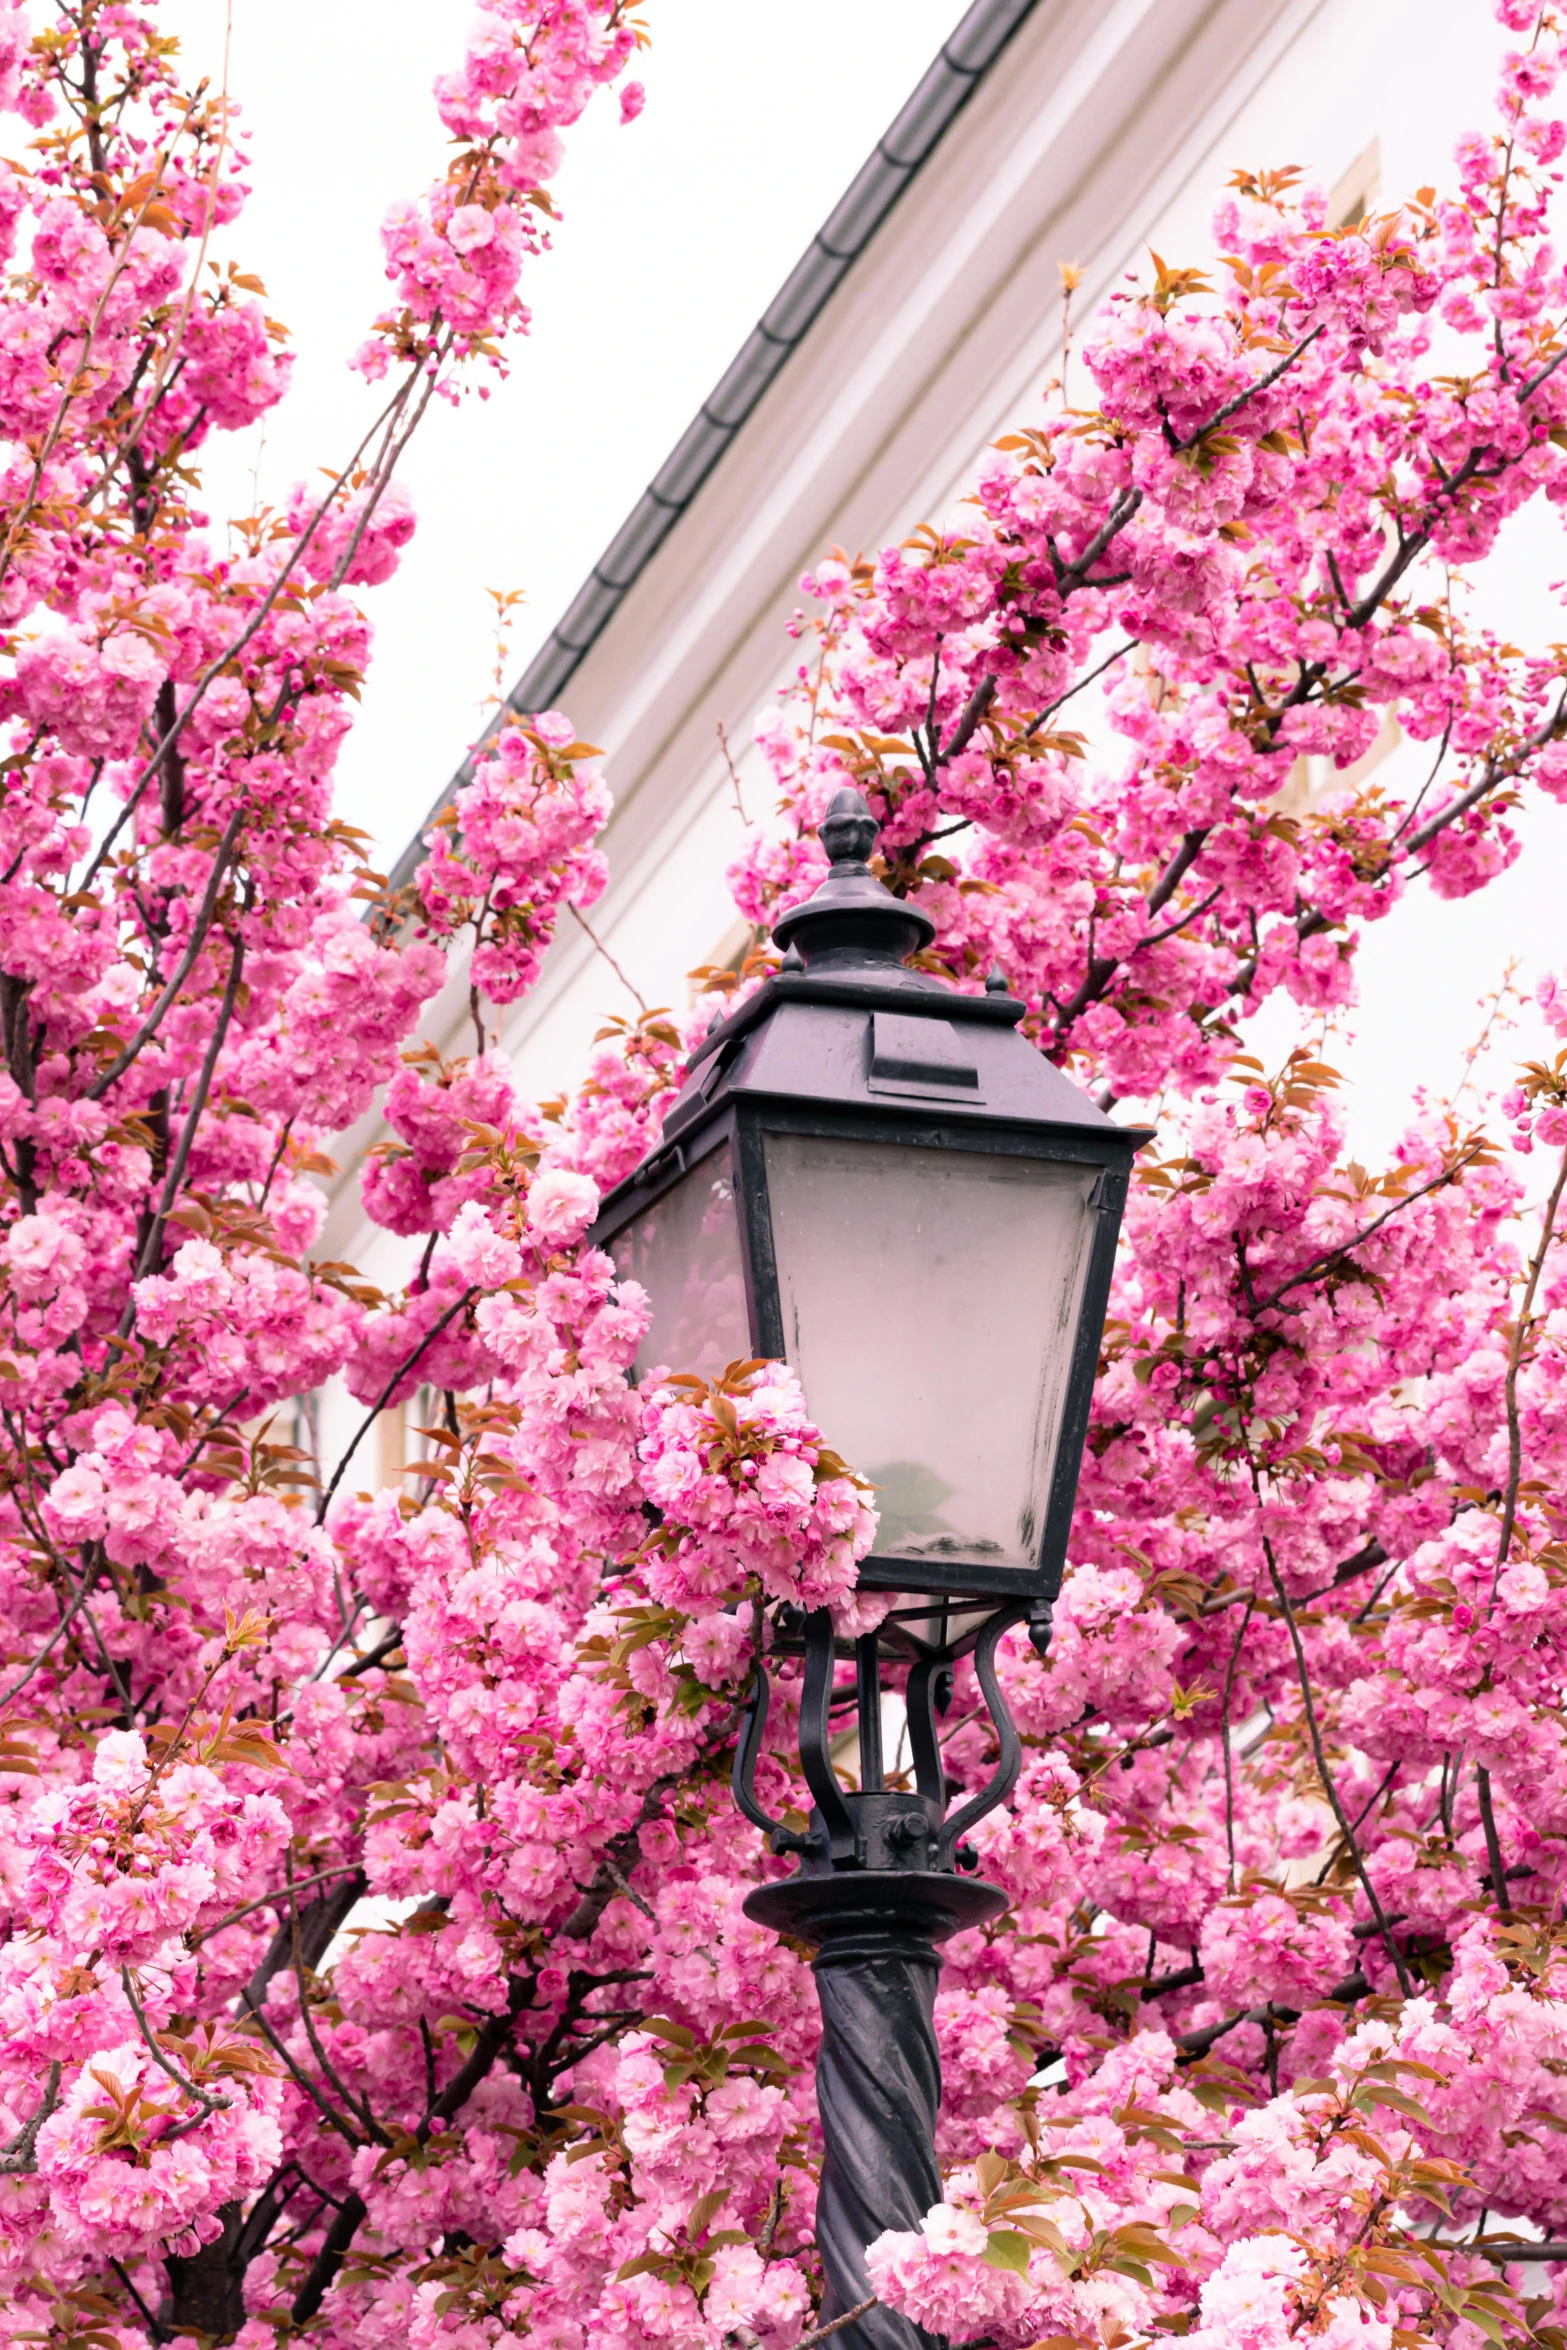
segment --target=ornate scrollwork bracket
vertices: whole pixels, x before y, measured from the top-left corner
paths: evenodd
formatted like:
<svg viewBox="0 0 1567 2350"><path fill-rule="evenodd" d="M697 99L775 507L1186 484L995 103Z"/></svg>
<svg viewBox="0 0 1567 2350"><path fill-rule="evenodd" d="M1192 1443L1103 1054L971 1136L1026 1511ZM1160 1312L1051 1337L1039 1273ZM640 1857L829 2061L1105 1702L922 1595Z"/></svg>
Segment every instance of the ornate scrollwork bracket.
<svg viewBox="0 0 1567 2350"><path fill-rule="evenodd" d="M965 1840L973 1826L1009 1796L1021 1766L1021 1746L996 1671L996 1652L1003 1634L1026 1618L1033 1646L1043 1655L1051 1634L1049 1602L1007 1604L976 1621L970 1610L953 1625L951 1603L897 1609L882 1628L850 1642L836 1638L828 1610L781 1612L775 1652L803 1656L798 1753L813 1807L809 1828L797 1830L768 1814L757 1800L755 1782L772 1701L767 1658L755 1660L753 1687L734 1761L734 1796L740 1812L768 1837L773 1852L799 1855L804 1875L871 1869L946 1873L975 1866L977 1857ZM937 1722L949 1704L955 1669L970 1654L996 1739L999 1756L990 1779L948 1816L949 1791ZM909 1660L904 1699L914 1789L887 1785L882 1732L883 1657ZM833 1760L834 1716L852 1702L858 1726L859 1790L844 1789ZM837 1685L837 1666L852 1656L856 1668L852 1690Z"/></svg>

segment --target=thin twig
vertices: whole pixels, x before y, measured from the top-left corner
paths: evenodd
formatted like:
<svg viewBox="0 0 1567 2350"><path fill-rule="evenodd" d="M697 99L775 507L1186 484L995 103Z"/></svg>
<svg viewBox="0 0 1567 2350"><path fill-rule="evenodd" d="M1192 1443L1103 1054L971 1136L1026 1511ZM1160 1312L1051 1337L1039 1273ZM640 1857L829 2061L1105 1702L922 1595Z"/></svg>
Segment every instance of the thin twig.
<svg viewBox="0 0 1567 2350"><path fill-rule="evenodd" d="M1483 1145L1476 1143L1451 1164L1418 1188L1393 1201L1390 1206L1359 1231L1313 1259L1266 1297L1256 1302L1252 1310L1255 1315L1270 1310L1290 1291L1359 1247L1392 1218L1431 1192L1454 1181L1478 1155Z"/></svg>
<svg viewBox="0 0 1567 2350"><path fill-rule="evenodd" d="M775 2183L758 2245L764 2261L771 2259L777 2232L783 2214L785 2199L785 2179L781 2172Z"/></svg>
<svg viewBox="0 0 1567 2350"><path fill-rule="evenodd" d="M1193 449L1209 433L1225 422L1262 391L1268 389L1286 373L1325 330L1325 325L1316 326L1289 352L1259 378L1250 383L1228 401L1193 434L1177 445L1178 452Z"/></svg>
<svg viewBox="0 0 1567 2350"><path fill-rule="evenodd" d="M319 1682L326 1674L335 1657L340 1653L354 1634L360 1617L371 1605L367 1596L359 1595L355 1600L352 1609L343 1613L340 1620L340 1628L331 1646L310 1678L312 1682Z"/></svg>
<svg viewBox="0 0 1567 2350"><path fill-rule="evenodd" d="M272 1906L282 1907L288 1899L289 1888L285 1887L256 1898L229 1913L214 1924L191 1938L190 1948L195 1948L257 1909ZM358 1873L359 1863L338 1864L293 1881L294 1892L316 1884Z"/></svg>
<svg viewBox="0 0 1567 2350"><path fill-rule="evenodd" d="M90 1573L85 1577L69 1607L43 1648L19 1679L0 1698L0 1706L8 1705L25 1687L41 1668L64 1635L90 1595L94 1579Z"/></svg>
<svg viewBox="0 0 1567 2350"><path fill-rule="evenodd" d="M136 249L136 236L153 205L159 200L178 140L189 127L200 91L186 102L184 115L164 150L159 153L138 213L123 241L90 318L77 360L43 439L37 447L30 479L8 528L4 547L0 551L0 582L7 578L23 527L31 513L49 462L72 406L88 389L90 378L89 362L97 332L116 287ZM101 385L109 370L100 362L97 381Z"/></svg>
<svg viewBox="0 0 1567 2350"><path fill-rule="evenodd" d="M1401 1767L1400 1763L1395 1761L1356 1815L1352 1825L1356 1833L1375 1805L1388 1790ZM1315 1883L1319 1885L1324 1883L1338 1856L1339 1847L1335 1845L1317 1875ZM1352 1929L1353 1936L1363 1939L1368 1938L1379 1930L1373 1921ZM1390 1926L1400 1923L1406 1913L1389 1913L1387 1922Z"/></svg>
<svg viewBox="0 0 1567 2350"><path fill-rule="evenodd" d="M1223 883L1216 886L1200 903L1160 930L1142 937L1130 951L1135 954L1144 952L1172 937L1198 919L1216 903L1223 891Z"/></svg>
<svg viewBox="0 0 1567 2350"><path fill-rule="evenodd" d="M616 959L594 930L578 907L568 900L569 910L596 950L608 964L627 991L633 997L644 1016L649 1012L646 1000L631 981Z"/></svg>
<svg viewBox="0 0 1567 2350"><path fill-rule="evenodd" d="M223 2094L209 2095L188 2078L165 2053L152 2033L134 1987L129 1966L121 1966L121 1983L143 2039L154 2060L184 2094L195 2099L203 2110L188 2117L167 2133L161 2142L166 2144L198 2125L212 2113L229 2109L234 2100Z"/></svg>
<svg viewBox="0 0 1567 2350"><path fill-rule="evenodd" d="M1486 1051L1493 1031L1505 1017L1503 1008L1508 997L1515 993L1514 982L1520 958L1509 959L1501 982L1488 999L1481 999L1486 1007L1486 1016L1479 1034L1470 1045L1464 1057L1462 1075L1453 1093L1436 1106L1439 1113L1451 1113L1471 1085L1476 1064ZM1515 1025L1510 1021L1505 1021L1507 1026Z"/></svg>
<svg viewBox="0 0 1567 2350"><path fill-rule="evenodd" d="M297 2063L280 2037L262 2012L260 2003L246 1985L239 1993L241 2004L256 2023L271 2047L282 2060L296 2083L319 2109L327 2121L350 2146L357 2149L365 2142L356 2130L329 2105L316 2086Z"/></svg>
<svg viewBox="0 0 1567 2350"><path fill-rule="evenodd" d="M1233 1644L1228 1662L1222 1700L1222 1738L1225 1786L1225 1821L1228 1858L1227 1892L1234 1892L1236 1861L1234 1823L1234 1792L1233 1759L1230 1725L1232 1693L1242 1646L1255 1606L1256 1594L1254 1589L1248 1596L1245 1610Z"/></svg>
<svg viewBox="0 0 1567 2350"><path fill-rule="evenodd" d="M167 2341L170 2337L166 2329L162 2327L127 2271L117 2259L110 2255L109 2264L131 2296L147 2325L153 2341L160 2344Z"/></svg>
<svg viewBox="0 0 1567 2350"><path fill-rule="evenodd" d="M225 7L225 23L218 109L222 127L206 177L206 199L200 240L189 278L178 322L164 344L150 390L138 415L134 413L119 443L119 454L124 457L139 440L168 385L170 369L176 354L182 351L216 219L218 182L229 145L232 112L229 87L233 11L232 0Z"/></svg>
<svg viewBox="0 0 1567 2350"><path fill-rule="evenodd" d="M632 1887L623 1870L610 1859L605 1864L620 1892L643 1914L651 1921L656 1922L656 1914L646 1899Z"/></svg>
<svg viewBox="0 0 1567 2350"><path fill-rule="evenodd" d="M1275 1559L1270 1539L1264 1534L1262 1544L1271 1580L1282 1609L1294 1655L1304 1711L1318 1773L1405 1998L1413 1997L1413 1986L1367 1867L1355 1831L1344 1810L1327 1761L1311 1691L1309 1672L1296 1618Z"/></svg>
<svg viewBox="0 0 1567 2350"><path fill-rule="evenodd" d="M812 2346L827 2339L877 2306L880 2298L873 2294L828 2323L797 2338L793 2350L812 2350Z"/></svg>
<svg viewBox="0 0 1567 2350"><path fill-rule="evenodd" d="M168 1171L160 1201L140 1250L134 1277L139 1279L149 1273L155 1264L166 1223L183 1181L200 1121L204 1114L216 1065L235 1011L245 954L242 924L236 924L228 977L176 1152Z"/></svg>
<svg viewBox="0 0 1567 2350"><path fill-rule="evenodd" d="M1487 1616L1495 1606L1500 1575L1509 1558L1516 1522L1517 1506L1522 1470L1522 1442L1518 1392L1520 1370L1533 1321L1534 1300L1554 1233L1555 1221L1567 1179L1567 1150L1564 1154L1544 1210L1539 1243L1530 1264L1524 1296L1517 1315L1509 1347L1504 1393L1508 1443L1508 1472Z"/></svg>
<svg viewBox="0 0 1567 2350"><path fill-rule="evenodd" d="M1448 749L1452 728L1451 716L1439 740L1437 751L1423 784L1390 837L1390 846L1395 846L1408 826L1413 823L1427 795L1435 783Z"/></svg>
<svg viewBox="0 0 1567 2350"><path fill-rule="evenodd" d="M321 2044L312 2014L302 1948L299 1911L292 1881L291 1856L285 1853L285 1867L289 1877L288 1900L291 1934L291 1955L298 1996L300 2017L311 2049L326 2080L343 2104L375 2141L389 2147L392 2141L376 2120L365 2097L355 2095L341 2079Z"/></svg>
<svg viewBox="0 0 1567 2350"><path fill-rule="evenodd" d="M1565 696L1546 721L1510 758L1487 761L1478 781L1432 817L1405 843L1405 854L1416 856L1445 830L1477 804L1499 783L1508 780L1520 771L1531 753L1559 736L1567 703Z"/></svg>
<svg viewBox="0 0 1567 2350"><path fill-rule="evenodd" d="M1069 701L1104 674L1114 663L1137 650L1138 640L1130 639L1117 646L1094 667L1078 678L1041 712L1033 724L1033 731L1037 731Z"/></svg>
<svg viewBox="0 0 1567 2350"><path fill-rule="evenodd" d="M717 734L731 786L737 813L743 826L749 827L750 821L744 805L740 779L722 718L717 721Z"/></svg>
<svg viewBox="0 0 1567 2350"><path fill-rule="evenodd" d="M1477 1766L1476 1773L1478 1799L1490 1870L1491 1888L1499 1910L1509 1915L1512 1908L1494 1814L1489 1771L1483 1766Z"/></svg>
<svg viewBox="0 0 1567 2350"><path fill-rule="evenodd" d="M353 475L366 448L385 422L406 399L410 381L405 380L363 436L348 462L336 476L251 617L234 640L215 655L194 682L189 697L173 723L157 741L127 795L120 814L97 851L79 888L87 890L101 869L121 829L133 815L149 783L161 772L164 761L201 705L212 682L232 664L261 629L334 502L343 483Z"/></svg>
<svg viewBox="0 0 1567 2350"><path fill-rule="evenodd" d="M316 1523L323 1523L328 1506L358 1446L403 1380L456 1315L467 1306L477 1292L472 1286L462 1292L394 1373L354 1434L321 1498L316 1515Z"/></svg>

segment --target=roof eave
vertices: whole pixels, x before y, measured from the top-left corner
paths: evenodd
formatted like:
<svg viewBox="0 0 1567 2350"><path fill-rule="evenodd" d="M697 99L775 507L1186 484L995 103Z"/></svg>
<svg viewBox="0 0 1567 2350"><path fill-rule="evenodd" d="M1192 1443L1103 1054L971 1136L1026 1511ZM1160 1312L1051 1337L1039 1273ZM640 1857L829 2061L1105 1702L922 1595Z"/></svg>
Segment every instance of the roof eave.
<svg viewBox="0 0 1567 2350"><path fill-rule="evenodd" d="M850 272L1039 0L975 0L712 391L480 738L481 745L513 718L551 707ZM475 771L470 751L399 858L389 879L394 890L410 883L426 855L425 836Z"/></svg>

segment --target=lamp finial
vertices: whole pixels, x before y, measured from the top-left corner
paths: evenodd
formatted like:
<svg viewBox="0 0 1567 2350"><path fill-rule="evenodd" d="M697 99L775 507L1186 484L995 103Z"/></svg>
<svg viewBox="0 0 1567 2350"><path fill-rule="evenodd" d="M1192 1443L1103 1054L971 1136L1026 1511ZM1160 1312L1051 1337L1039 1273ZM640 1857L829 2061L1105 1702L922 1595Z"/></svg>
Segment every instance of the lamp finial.
<svg viewBox="0 0 1567 2350"><path fill-rule="evenodd" d="M838 879L865 872L880 830L880 824L871 814L864 796L856 788L845 786L835 794L819 826L819 838L831 862L833 876Z"/></svg>
<svg viewBox="0 0 1567 2350"><path fill-rule="evenodd" d="M828 873L810 899L788 911L773 928L773 939L786 952L784 970L796 970L795 953L816 972L883 971L900 965L934 936L935 924L920 906L895 898L867 863L882 829L859 789L845 785L835 793L817 831L830 862Z"/></svg>

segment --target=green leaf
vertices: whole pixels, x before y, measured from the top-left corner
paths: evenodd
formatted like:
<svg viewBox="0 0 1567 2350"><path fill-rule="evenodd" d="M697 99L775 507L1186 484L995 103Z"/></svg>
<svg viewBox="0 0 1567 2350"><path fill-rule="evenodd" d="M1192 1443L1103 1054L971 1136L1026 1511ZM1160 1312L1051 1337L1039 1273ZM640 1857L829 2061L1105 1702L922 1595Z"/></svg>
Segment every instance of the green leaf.
<svg viewBox="0 0 1567 2350"><path fill-rule="evenodd" d="M646 2252L623 2264L616 2274L616 2282L627 2281L639 2275L664 2273L668 2265L665 2256L651 2252Z"/></svg>
<svg viewBox="0 0 1567 2350"><path fill-rule="evenodd" d="M990 2232L983 2258L985 2263L995 2269L1011 2271L1026 2278L1029 2270L1030 2245L1027 2238L1017 2230L997 2229Z"/></svg>
<svg viewBox="0 0 1567 2350"><path fill-rule="evenodd" d="M1146 2290L1152 2290L1153 2280L1148 2269L1138 2261L1125 2257L1118 2257L1110 2260L1105 2264L1110 2270L1130 2278Z"/></svg>
<svg viewBox="0 0 1567 2350"><path fill-rule="evenodd" d="M728 2199L728 2189L715 2189L703 2194L692 2208L687 2221L688 2234L694 2239L701 2236Z"/></svg>
<svg viewBox="0 0 1567 2350"><path fill-rule="evenodd" d="M697 2037L690 2029L662 2016L655 2016L645 2020L640 2028L652 2036L666 2040L683 2049L690 2050L697 2046Z"/></svg>
<svg viewBox="0 0 1567 2350"><path fill-rule="evenodd" d="M1374 2081L1357 2088L1352 2103L1368 2111L1375 2105L1385 2105L1408 2116L1430 2130L1435 2127L1429 2115L1418 2101L1383 2083Z"/></svg>

